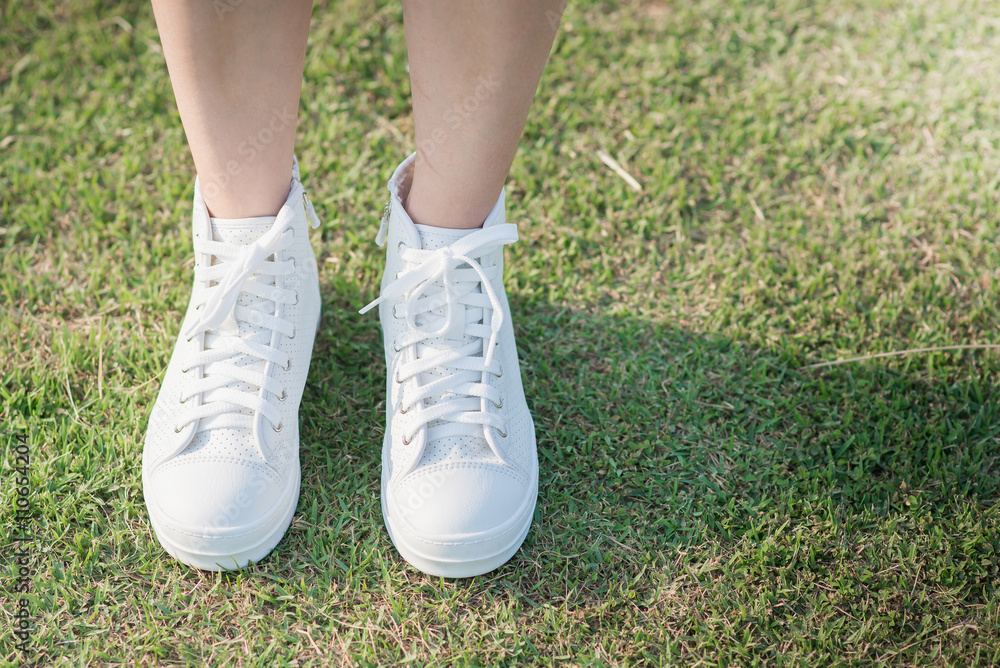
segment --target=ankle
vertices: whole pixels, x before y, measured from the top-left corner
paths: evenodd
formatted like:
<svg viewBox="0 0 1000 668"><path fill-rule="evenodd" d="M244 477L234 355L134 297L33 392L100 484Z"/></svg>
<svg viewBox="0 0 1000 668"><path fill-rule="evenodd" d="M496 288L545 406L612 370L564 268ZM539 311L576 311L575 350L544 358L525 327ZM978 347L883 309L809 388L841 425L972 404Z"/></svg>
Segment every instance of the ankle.
<svg viewBox="0 0 1000 668"><path fill-rule="evenodd" d="M276 174L256 175L240 175L240 178L234 178L229 173L203 175L199 172L198 179L205 204L212 217L222 219L238 219L268 217L276 216L285 202L290 191L292 182L287 172L282 171L280 176Z"/></svg>
<svg viewBox="0 0 1000 668"><path fill-rule="evenodd" d="M402 199L403 207L415 224L448 229L472 229L481 228L497 201L496 194L489 200L479 197L470 197L432 187L424 187L421 182L414 178L411 187Z"/></svg>

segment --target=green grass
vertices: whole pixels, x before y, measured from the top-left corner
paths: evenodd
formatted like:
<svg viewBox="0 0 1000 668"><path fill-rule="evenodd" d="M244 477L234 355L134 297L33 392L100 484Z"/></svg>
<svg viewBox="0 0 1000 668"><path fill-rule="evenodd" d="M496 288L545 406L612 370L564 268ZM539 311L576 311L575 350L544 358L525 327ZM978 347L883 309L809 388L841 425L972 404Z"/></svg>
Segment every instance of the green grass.
<svg viewBox="0 0 1000 668"><path fill-rule="evenodd" d="M922 347L1000 343L1000 6L987 0L717 0L570 4L510 176L509 217L520 225L523 240L508 251L508 277L526 388L540 438L541 488L536 524L512 562L487 576L453 582L424 576L401 562L383 529L378 500L384 370L377 319L355 314L375 294L382 253L373 244L388 174L413 144L399 5L353 1L316 9L305 80L298 151L307 185L325 224L316 234L325 312L301 415L303 490L293 527L271 557L238 575L193 572L168 558L153 538L139 485L143 430L188 297L192 253L188 231L193 174L149 8L145 3L0 3L0 419L7 467L15 433L26 432L34 454L31 477L35 522L34 643L28 655L14 650L10 621L16 598L5 575L0 655L11 664L416 665L593 665L985 666L1000 663L1000 360L995 350L927 353L809 370L815 362ZM637 194L595 156L603 148L643 185ZM7 470L0 493L5 541L17 498Z"/></svg>

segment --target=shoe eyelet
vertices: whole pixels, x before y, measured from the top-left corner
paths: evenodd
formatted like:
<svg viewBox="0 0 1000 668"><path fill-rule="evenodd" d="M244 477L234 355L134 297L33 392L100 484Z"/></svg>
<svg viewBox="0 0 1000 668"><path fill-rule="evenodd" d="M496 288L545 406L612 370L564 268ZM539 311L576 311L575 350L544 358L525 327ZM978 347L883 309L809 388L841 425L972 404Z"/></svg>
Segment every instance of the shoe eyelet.
<svg viewBox="0 0 1000 668"><path fill-rule="evenodd" d="M397 245L397 251L401 252L402 251L406 249L406 244L402 241L400 241Z"/></svg>
<svg viewBox="0 0 1000 668"><path fill-rule="evenodd" d="M191 369L183 368L181 370L182 375L183 374L187 374L190 370Z"/></svg>
<svg viewBox="0 0 1000 668"><path fill-rule="evenodd" d="M293 327L293 331L290 336L286 337L290 340L293 339L295 339L296 335L296 328Z"/></svg>
<svg viewBox="0 0 1000 668"><path fill-rule="evenodd" d="M507 438L508 434L505 432L498 430L497 430L499 434L502 438Z"/></svg>
<svg viewBox="0 0 1000 668"><path fill-rule="evenodd" d="M283 428L283 426L280 421L279 423L276 427L272 425L272 430L277 433L281 432Z"/></svg>
<svg viewBox="0 0 1000 668"><path fill-rule="evenodd" d="M403 445L409 445L412 441L407 439L405 436L401 436Z"/></svg>
<svg viewBox="0 0 1000 668"><path fill-rule="evenodd" d="M297 305L299 302L299 295L298 291L297 291L294 292L295 297L295 301L290 305Z"/></svg>
<svg viewBox="0 0 1000 668"><path fill-rule="evenodd" d="M288 364L285 366L280 367L282 370L287 371L290 369L292 364L291 359L289 359Z"/></svg>
<svg viewBox="0 0 1000 668"><path fill-rule="evenodd" d="M285 390L283 389L280 397L278 397L278 401L280 402L284 402L287 398L287 394Z"/></svg>
<svg viewBox="0 0 1000 668"><path fill-rule="evenodd" d="M490 402L498 409L499 409L503 407L504 403L502 397L499 403L494 402Z"/></svg>
<svg viewBox="0 0 1000 668"><path fill-rule="evenodd" d="M499 366L499 373L493 374L496 376L495 377L499 378L503 376L503 369L502 362Z"/></svg>
<svg viewBox="0 0 1000 668"><path fill-rule="evenodd" d="M402 384L402 382L399 378L398 371L399 373L398 367L394 373L394 380L396 384Z"/></svg>
<svg viewBox="0 0 1000 668"><path fill-rule="evenodd" d="M397 312L397 305L394 304L392 308L392 314L395 319L400 319L400 317Z"/></svg>
<svg viewBox="0 0 1000 668"><path fill-rule="evenodd" d="M398 353L399 352L402 350L401 348L397 346L395 341L393 341L392 346L393 350Z"/></svg>
<svg viewBox="0 0 1000 668"><path fill-rule="evenodd" d="M174 433L177 434L181 433L182 429L179 427L175 425L174 428Z"/></svg>
<svg viewBox="0 0 1000 668"><path fill-rule="evenodd" d="M190 398L191 397L186 398L185 399L181 393L178 397L178 400L180 404L185 404Z"/></svg>

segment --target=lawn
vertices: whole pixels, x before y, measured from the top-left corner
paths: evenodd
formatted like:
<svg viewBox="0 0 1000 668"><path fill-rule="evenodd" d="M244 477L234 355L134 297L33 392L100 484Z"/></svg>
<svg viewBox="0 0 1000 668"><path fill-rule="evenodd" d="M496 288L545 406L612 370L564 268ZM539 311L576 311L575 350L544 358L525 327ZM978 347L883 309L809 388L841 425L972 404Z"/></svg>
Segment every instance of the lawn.
<svg viewBox="0 0 1000 668"><path fill-rule="evenodd" d="M1000 664L1000 201L1000 4L986 0L720 0L570 3L508 183L509 219L519 223L522 241L507 250L507 277L526 388L539 436L540 499L534 526L518 556L490 575L455 581L424 576L398 558L383 527L378 498L385 373L377 318L356 313L376 293L383 252L373 244L389 172L414 144L399 3L348 1L316 7L307 59L298 151L307 188L325 225L314 233L325 308L301 413L303 488L294 524L271 557L237 574L199 573L168 558L152 535L140 490L140 460L146 421L187 303L193 260L189 223L193 172L148 4L83 1L0 3L0 437L5 447L0 509L5 543L0 657L6 663L44 665L387 665L963 666ZM32 453L28 478L31 642L17 650L16 473L18 438ZM872 355L952 346L980 346L878 357Z"/></svg>

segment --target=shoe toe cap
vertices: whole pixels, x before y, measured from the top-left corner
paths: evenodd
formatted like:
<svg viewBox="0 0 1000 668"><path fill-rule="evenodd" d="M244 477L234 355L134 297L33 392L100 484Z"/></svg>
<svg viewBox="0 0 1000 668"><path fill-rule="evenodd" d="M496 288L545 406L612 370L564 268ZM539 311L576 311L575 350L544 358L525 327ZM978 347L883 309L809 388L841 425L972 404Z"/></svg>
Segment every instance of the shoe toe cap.
<svg viewBox="0 0 1000 668"><path fill-rule="evenodd" d="M281 495L281 485L274 473L261 464L217 461L189 461L179 460L160 467L151 477L145 491L148 503L156 505L163 523L176 531L209 537L238 531L242 528L250 528L275 505Z"/></svg>
<svg viewBox="0 0 1000 668"><path fill-rule="evenodd" d="M431 542L455 540L465 541L490 538L513 520L524 505L527 488L526 482L507 466L481 463L457 466L437 467L409 474L396 486L393 497L396 514L402 521L402 526L411 536Z"/></svg>

